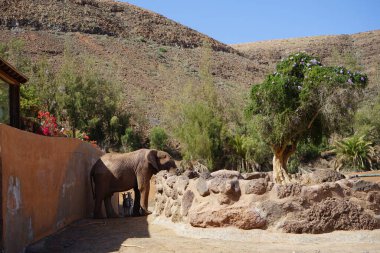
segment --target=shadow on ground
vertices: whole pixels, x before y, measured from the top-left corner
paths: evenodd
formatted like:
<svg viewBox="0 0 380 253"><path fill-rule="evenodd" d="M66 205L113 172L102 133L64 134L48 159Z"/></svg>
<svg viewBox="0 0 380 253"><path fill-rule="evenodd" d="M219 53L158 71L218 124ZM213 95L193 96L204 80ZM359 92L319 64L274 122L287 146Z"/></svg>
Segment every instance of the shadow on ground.
<svg viewBox="0 0 380 253"><path fill-rule="evenodd" d="M123 242L130 238L150 238L148 227L147 216L144 217L133 217L114 219L105 219L101 220L93 219L87 219L79 221L68 226L64 229L28 247L26 251L28 253L68 252L72 253L87 252L102 253L119 251L124 247Z"/></svg>

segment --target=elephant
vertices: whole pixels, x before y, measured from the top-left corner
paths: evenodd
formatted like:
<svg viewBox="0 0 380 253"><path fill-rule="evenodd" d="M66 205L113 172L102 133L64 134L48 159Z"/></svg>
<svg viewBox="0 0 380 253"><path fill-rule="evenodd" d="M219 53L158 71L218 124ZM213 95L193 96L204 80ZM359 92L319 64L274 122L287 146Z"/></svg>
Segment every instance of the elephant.
<svg viewBox="0 0 380 253"><path fill-rule="evenodd" d="M94 218L104 218L101 213L102 203L104 201L106 213L108 218L114 218L118 217L111 205L111 198L114 192L120 192L134 189L135 195L133 210L133 216L146 215L151 214L148 210L148 199L150 187L150 180L152 176L162 170L170 171L177 168L174 160L167 152L151 149L141 149L136 151L127 153L108 153L99 158L92 168L90 174L91 189L95 200L94 214ZM93 183L96 185L94 190Z"/></svg>

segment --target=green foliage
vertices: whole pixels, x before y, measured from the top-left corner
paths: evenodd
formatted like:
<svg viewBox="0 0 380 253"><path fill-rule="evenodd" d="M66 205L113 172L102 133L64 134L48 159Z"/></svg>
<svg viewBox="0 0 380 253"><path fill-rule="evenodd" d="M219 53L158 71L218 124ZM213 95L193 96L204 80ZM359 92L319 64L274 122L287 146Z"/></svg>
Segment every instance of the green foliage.
<svg viewBox="0 0 380 253"><path fill-rule="evenodd" d="M8 59L20 70L29 77L29 81L20 88L21 97L20 99L22 116L29 118L36 118L39 110L47 111L57 116L59 121L62 122L65 128L69 128L75 138L77 132L88 132L91 139L96 141L102 148L121 146L121 136L125 134L125 130L129 124L129 115L125 113L121 106L122 102L121 93L121 88L114 80L113 74L105 72L95 64L95 60L90 57L84 56L77 57L67 49L71 45L66 45L63 62L56 72L53 70L50 63L46 57L42 57L33 63L24 55L24 42L21 40L13 40L6 44L0 44L0 55L4 56Z"/></svg>
<svg viewBox="0 0 380 253"><path fill-rule="evenodd" d="M221 169L224 165L225 160L224 147L227 141L226 136L226 126L223 117L223 110L219 102L218 97L212 76L210 72L211 66L210 59L212 56L212 50L208 48L204 49L202 60L200 63L200 83L198 86L190 84L186 86L183 92L167 103L166 107L168 119L164 121L172 123L168 127L174 137L180 141L181 145L181 151L185 159L190 160L199 160L206 165L212 170Z"/></svg>
<svg viewBox="0 0 380 253"><path fill-rule="evenodd" d="M158 49L159 53L165 53L168 51L166 50L168 49L161 47Z"/></svg>
<svg viewBox="0 0 380 253"><path fill-rule="evenodd" d="M124 149L126 152L129 152L142 148L142 140L141 135L137 132L134 131L132 127L129 127L125 129L125 134L121 137L121 141Z"/></svg>
<svg viewBox="0 0 380 253"><path fill-rule="evenodd" d="M129 116L122 112L120 105L121 104L120 87L109 78L105 79L91 58L74 58L70 52L65 51L64 61L56 77L55 82L57 89L57 95L58 107L61 112L65 112L61 116L62 120L68 121L72 129L85 129L89 132L90 138L97 141L98 145L105 148L111 147L117 147L121 145L121 137L129 123Z"/></svg>
<svg viewBox="0 0 380 253"><path fill-rule="evenodd" d="M181 110L182 117L174 133L184 147L184 151L185 159L205 160L209 168L214 169L216 168L216 160L220 157L220 153L222 148L222 143L221 143L223 123L219 117L217 117L211 108L207 105L201 102L190 104L184 104L181 106Z"/></svg>
<svg viewBox="0 0 380 253"><path fill-rule="evenodd" d="M25 84L20 87L20 105L21 115L25 117L35 117L42 106L41 105L40 99L38 95L38 92L37 87L31 84Z"/></svg>
<svg viewBox="0 0 380 253"><path fill-rule="evenodd" d="M165 150L167 147L168 140L168 136L163 128L159 127L154 127L151 131L149 136L150 142L150 147L154 149L163 150Z"/></svg>
<svg viewBox="0 0 380 253"><path fill-rule="evenodd" d="M297 145L297 149L294 155L289 159L288 166L288 172L291 174L297 173L299 170L299 166L303 163L307 163L316 159L320 156L321 152L327 150L328 148L327 141L328 140L324 138L322 142L318 143L314 143L312 139L306 139Z"/></svg>
<svg viewBox="0 0 380 253"><path fill-rule="evenodd" d="M289 159L288 166L287 165L287 170L289 174L295 174L299 172L299 167L301 163L299 158L297 157L291 157L293 158Z"/></svg>
<svg viewBox="0 0 380 253"><path fill-rule="evenodd" d="M9 123L9 89L8 85L4 83L0 80L0 123Z"/></svg>
<svg viewBox="0 0 380 253"><path fill-rule="evenodd" d="M372 142L366 141L364 136L354 135L343 140L335 142L335 151L337 154L336 162L335 165L338 170L343 167L344 168L349 168L352 170L367 170L372 169L374 160L379 160L379 155L377 154Z"/></svg>
<svg viewBox="0 0 380 253"><path fill-rule="evenodd" d="M354 127L356 132L360 135L365 135L369 139L375 143L379 145L380 143L380 94L372 101L367 101L363 106L359 108L355 115Z"/></svg>
<svg viewBox="0 0 380 253"><path fill-rule="evenodd" d="M20 39L14 39L6 43L0 43L0 56L6 60L12 63L17 69L30 78L29 82L25 84L20 87L20 105L21 115L24 117L37 117L37 113L40 108L41 110L41 103L39 97L37 86L33 79L32 64L30 60L25 56L24 52L25 42Z"/></svg>
<svg viewBox="0 0 380 253"><path fill-rule="evenodd" d="M303 138L313 124L318 118L326 123L334 122L334 119L343 115L347 115L347 111L354 110L354 103L353 94L365 86L367 82L367 77L357 72L353 73L342 67L323 67L317 58L301 53L297 53L286 58L277 65L277 70L274 74L268 75L264 82L253 86L251 90L251 100L248 109L248 114L253 116L254 121L261 127L259 130L260 134L266 142L272 146L279 146L286 145L293 140L296 141ZM332 127L334 124L326 124L327 127Z"/></svg>
<svg viewBox="0 0 380 253"><path fill-rule="evenodd" d="M7 43L0 42L0 57L6 60L8 59L9 53L9 47Z"/></svg>
<svg viewBox="0 0 380 253"><path fill-rule="evenodd" d="M236 130L239 133L231 134L229 145L232 147L232 151L227 148L230 162L238 164L231 167L242 167L241 171L248 172L254 170L267 170L272 153L269 147L260 137L257 131L257 126L251 121L246 122L242 122L240 127ZM240 164L239 166L240 161L246 164Z"/></svg>

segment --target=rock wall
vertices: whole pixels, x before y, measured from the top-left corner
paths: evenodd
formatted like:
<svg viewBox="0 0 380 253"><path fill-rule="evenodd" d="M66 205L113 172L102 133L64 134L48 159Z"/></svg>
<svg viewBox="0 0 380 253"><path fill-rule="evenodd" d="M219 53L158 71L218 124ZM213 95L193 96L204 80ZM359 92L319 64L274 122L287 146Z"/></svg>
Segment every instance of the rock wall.
<svg viewBox="0 0 380 253"><path fill-rule="evenodd" d="M156 190L154 215L169 218L174 222L190 223L193 227L221 227L232 226L242 229L265 229L293 233L323 233L338 230L357 230L366 229L370 230L380 228L380 184L376 183L358 180L348 180L340 173L333 171L321 171L305 176L300 182L287 185L277 185L273 183L271 173L256 172L244 174L234 171L221 170L213 173L197 173L193 171L187 171L182 175L173 175L161 171L156 178Z"/></svg>

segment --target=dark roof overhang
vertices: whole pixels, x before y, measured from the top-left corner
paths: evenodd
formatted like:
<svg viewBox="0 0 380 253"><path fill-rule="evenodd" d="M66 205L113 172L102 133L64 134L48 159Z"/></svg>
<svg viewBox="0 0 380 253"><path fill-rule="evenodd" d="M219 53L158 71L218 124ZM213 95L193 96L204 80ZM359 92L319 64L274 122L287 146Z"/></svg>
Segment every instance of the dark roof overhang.
<svg viewBox="0 0 380 253"><path fill-rule="evenodd" d="M28 80L27 78L14 67L9 63L0 57L0 79L2 79L6 82L13 85L18 85L22 83L26 83Z"/></svg>

